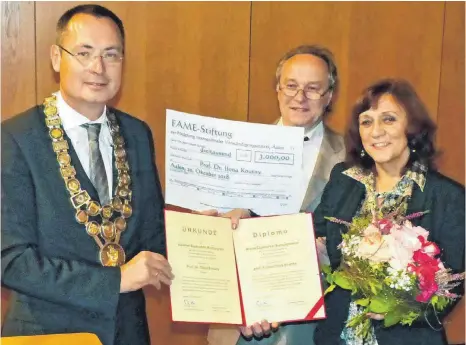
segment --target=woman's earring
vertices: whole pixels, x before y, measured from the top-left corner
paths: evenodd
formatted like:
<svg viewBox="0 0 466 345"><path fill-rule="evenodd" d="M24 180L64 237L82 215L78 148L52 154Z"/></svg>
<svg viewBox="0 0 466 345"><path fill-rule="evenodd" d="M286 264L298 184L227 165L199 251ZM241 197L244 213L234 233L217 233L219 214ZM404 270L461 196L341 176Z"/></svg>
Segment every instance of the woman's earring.
<svg viewBox="0 0 466 345"><path fill-rule="evenodd" d="M364 149L362 149L360 155L361 159L362 158L365 156L365 152Z"/></svg>
<svg viewBox="0 0 466 345"><path fill-rule="evenodd" d="M413 139L408 143L408 147L409 147L411 152L414 153L416 152L416 149L414 148L417 142L415 139Z"/></svg>

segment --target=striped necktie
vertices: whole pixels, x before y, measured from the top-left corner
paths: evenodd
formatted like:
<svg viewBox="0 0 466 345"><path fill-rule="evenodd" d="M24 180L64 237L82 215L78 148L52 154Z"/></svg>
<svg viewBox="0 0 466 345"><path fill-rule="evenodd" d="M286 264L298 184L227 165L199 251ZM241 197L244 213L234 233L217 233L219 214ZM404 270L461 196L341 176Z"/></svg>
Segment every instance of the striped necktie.
<svg viewBox="0 0 466 345"><path fill-rule="evenodd" d="M107 205L110 201L108 187L108 183L107 176L101 152L99 146L99 136L101 128L101 124L85 124L81 126L87 129L89 145L90 179L92 183L96 189L98 193L101 205Z"/></svg>

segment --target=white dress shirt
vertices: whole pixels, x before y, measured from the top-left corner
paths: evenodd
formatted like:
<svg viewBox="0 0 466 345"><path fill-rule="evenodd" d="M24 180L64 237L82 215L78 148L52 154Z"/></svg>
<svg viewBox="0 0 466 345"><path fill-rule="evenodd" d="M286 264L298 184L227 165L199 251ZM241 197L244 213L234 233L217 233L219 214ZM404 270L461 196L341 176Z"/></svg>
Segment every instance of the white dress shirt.
<svg viewBox="0 0 466 345"><path fill-rule="evenodd" d="M315 167L322 143L324 134L324 126L321 120L320 123L315 126L311 128L305 128L304 137L308 137L309 141L303 141L302 173L301 187L302 195L302 200L304 199L307 189ZM281 117L276 125L283 126L282 118Z"/></svg>
<svg viewBox="0 0 466 345"><path fill-rule="evenodd" d="M90 170L89 145L87 129L80 126L89 123L97 123L101 124L101 130L99 136L99 147L102 155L108 182L109 197L112 198L113 188L112 190L113 182L112 160L113 148L113 143L109 128L107 121L106 110L106 106L101 116L96 121L91 121L86 117L82 115L68 105L62 97L60 92L56 92L55 94L57 98L57 107L64 131L70 139L74 149L76 152L81 164L87 175L90 179Z"/></svg>

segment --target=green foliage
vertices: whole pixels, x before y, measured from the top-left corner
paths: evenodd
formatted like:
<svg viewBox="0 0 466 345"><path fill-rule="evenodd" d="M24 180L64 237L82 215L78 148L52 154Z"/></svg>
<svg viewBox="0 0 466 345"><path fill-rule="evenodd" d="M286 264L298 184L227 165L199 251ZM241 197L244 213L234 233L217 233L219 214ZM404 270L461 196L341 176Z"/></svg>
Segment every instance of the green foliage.
<svg viewBox="0 0 466 345"><path fill-rule="evenodd" d="M323 265L321 268L322 272L327 275L331 273L331 266L329 265Z"/></svg>
<svg viewBox="0 0 466 345"><path fill-rule="evenodd" d="M348 234L355 235L359 235L371 224L372 220L370 217L354 217L350 227L349 228Z"/></svg>
<svg viewBox="0 0 466 345"><path fill-rule="evenodd" d="M345 274L345 272L336 271L333 276L333 279L334 283L342 288L347 290L351 290L353 289L353 285L351 281L347 278L347 274Z"/></svg>
<svg viewBox="0 0 466 345"><path fill-rule="evenodd" d="M443 296L438 296L434 295L431 300L430 302L433 306L436 311L441 311L447 307L450 303L451 302L447 297Z"/></svg>
<svg viewBox="0 0 466 345"><path fill-rule="evenodd" d="M354 218L350 224L331 217L327 219L348 226L348 231L342 234L343 241L341 245L342 259L340 266L334 271L328 266L322 268L329 286L324 294L330 293L337 287L351 291L355 302L359 307L359 313L347 321L347 327L354 327L358 335L366 339L371 328L371 320L366 313L384 314L384 327L390 327L397 324L410 326L416 320L422 316L429 304L416 301L416 297L419 293L416 275L410 272L402 271L394 271L386 261L380 263L359 257L355 254L365 230L373 222L372 215ZM450 302L450 298L434 295L430 302L436 311L442 311ZM380 220L383 215L378 215Z"/></svg>
<svg viewBox="0 0 466 345"><path fill-rule="evenodd" d="M403 315L403 316L400 322L403 325L407 325L409 326L416 320L421 316L421 312L412 310L407 312Z"/></svg>
<svg viewBox="0 0 466 345"><path fill-rule="evenodd" d="M367 316L365 312L357 315L352 318L348 321L346 326L349 327L355 328L357 329L356 334L365 338L368 336L370 329L371 325L371 321L369 317Z"/></svg>
<svg viewBox="0 0 466 345"><path fill-rule="evenodd" d="M394 325L398 323L402 320L403 316L398 310L394 310L386 313L384 319L384 325L385 327L389 327Z"/></svg>
<svg viewBox="0 0 466 345"><path fill-rule="evenodd" d="M361 298L356 300L355 299L355 303L360 306L367 307L369 305L370 301L370 299L368 298Z"/></svg>
<svg viewBox="0 0 466 345"><path fill-rule="evenodd" d="M379 296L374 296L370 299L369 308L369 312L377 313L378 314L382 314L386 313L391 309L393 308L391 301L385 299Z"/></svg>

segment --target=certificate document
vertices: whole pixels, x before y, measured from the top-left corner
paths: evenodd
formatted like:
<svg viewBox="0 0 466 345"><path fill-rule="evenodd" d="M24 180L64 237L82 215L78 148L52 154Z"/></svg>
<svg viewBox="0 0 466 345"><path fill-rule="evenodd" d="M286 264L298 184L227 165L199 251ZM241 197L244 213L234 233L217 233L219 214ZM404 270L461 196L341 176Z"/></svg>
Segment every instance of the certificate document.
<svg viewBox="0 0 466 345"><path fill-rule="evenodd" d="M251 324L266 319L272 322L324 319L325 313L311 214L301 214L244 219L240 220L237 230L231 230L231 221L227 218L214 217L170 211L165 211L168 260L172 267L175 277L170 288L173 321L236 324Z"/></svg>
<svg viewBox="0 0 466 345"><path fill-rule="evenodd" d="M226 212L235 208L251 209L260 215L289 214L299 212L304 192L300 187L304 128L259 124L219 119L167 110L166 125L166 190L165 197L167 203L195 210L215 209Z"/></svg>
<svg viewBox="0 0 466 345"><path fill-rule="evenodd" d="M241 324L241 308L230 219L225 218L204 216L165 210L165 219L167 250L167 256L175 277L170 287L172 317L174 321L199 322L211 322Z"/></svg>

